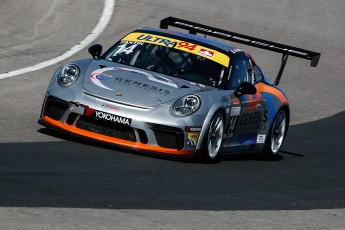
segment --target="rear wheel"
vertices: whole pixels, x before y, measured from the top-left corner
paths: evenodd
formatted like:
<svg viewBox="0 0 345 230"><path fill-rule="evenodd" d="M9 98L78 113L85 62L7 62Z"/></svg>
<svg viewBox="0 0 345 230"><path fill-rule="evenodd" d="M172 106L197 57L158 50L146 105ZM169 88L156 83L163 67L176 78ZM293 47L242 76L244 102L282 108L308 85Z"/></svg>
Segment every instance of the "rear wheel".
<svg viewBox="0 0 345 230"><path fill-rule="evenodd" d="M219 156L219 152L222 142L224 131L224 116L220 113L216 113L212 119L210 123L207 131L204 138L202 148L198 153L197 158L198 161L207 162L217 162Z"/></svg>
<svg viewBox="0 0 345 230"><path fill-rule="evenodd" d="M286 111L282 108L276 115L271 127L268 136L268 140L267 138L263 152L263 156L270 158L275 157L278 153L282 145L285 138L288 123Z"/></svg>

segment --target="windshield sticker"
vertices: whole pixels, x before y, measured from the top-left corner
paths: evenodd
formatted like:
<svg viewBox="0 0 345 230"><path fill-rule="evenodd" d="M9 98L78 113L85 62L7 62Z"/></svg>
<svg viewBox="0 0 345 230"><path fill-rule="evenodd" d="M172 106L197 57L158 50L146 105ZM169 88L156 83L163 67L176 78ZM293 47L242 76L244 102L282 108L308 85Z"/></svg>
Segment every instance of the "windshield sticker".
<svg viewBox="0 0 345 230"><path fill-rule="evenodd" d="M207 56L212 57L214 56L214 52L213 51L202 48L199 50L199 54L202 54Z"/></svg>
<svg viewBox="0 0 345 230"><path fill-rule="evenodd" d="M172 45L170 46L174 46L178 43L176 41L172 41L164 37L156 36L157 35L144 34L140 34L136 39L140 41L146 42L147 43L163 45L167 46ZM127 39L122 39L125 40Z"/></svg>
<svg viewBox="0 0 345 230"><path fill-rule="evenodd" d="M179 42L177 47L180 48L184 48L189 50L192 51L197 47L197 45L188 43L189 42Z"/></svg>
<svg viewBox="0 0 345 230"><path fill-rule="evenodd" d="M134 44L128 47L125 47L128 45L126 43L122 44L118 46L118 49L114 54L115 57L117 54L124 53L127 55L131 54L138 45L139 44Z"/></svg>
<svg viewBox="0 0 345 230"><path fill-rule="evenodd" d="M132 33L128 35L122 39L121 44L126 42L134 45L142 43L147 43L152 44L169 47L187 52L212 60L228 68L230 59L227 55L221 52L205 47L188 42L171 38L158 35L149 34L145 33L141 33L135 32L137 33ZM131 47L127 48L122 48L128 50L124 52L131 52Z"/></svg>
<svg viewBox="0 0 345 230"><path fill-rule="evenodd" d="M121 41L120 45L121 44L127 44L140 45L144 45L144 43L142 42L126 41Z"/></svg>

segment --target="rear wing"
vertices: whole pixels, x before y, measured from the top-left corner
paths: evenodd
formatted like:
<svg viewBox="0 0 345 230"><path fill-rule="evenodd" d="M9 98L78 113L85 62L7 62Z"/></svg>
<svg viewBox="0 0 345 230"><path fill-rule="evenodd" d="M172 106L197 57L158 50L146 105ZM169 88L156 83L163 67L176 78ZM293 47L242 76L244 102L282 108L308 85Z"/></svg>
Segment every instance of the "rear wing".
<svg viewBox="0 0 345 230"><path fill-rule="evenodd" d="M161 20L160 24L160 28L164 29L168 29L168 26L172 26L178 28L188 30L190 34L196 35L198 33L231 41L271 51L283 54L281 66L274 84L278 85L287 61L289 55L309 60L311 60L311 66L315 68L318 64L321 54L316 52L299 48L278 43L249 36L236 33L201 24L177 18L173 17L168 17Z"/></svg>

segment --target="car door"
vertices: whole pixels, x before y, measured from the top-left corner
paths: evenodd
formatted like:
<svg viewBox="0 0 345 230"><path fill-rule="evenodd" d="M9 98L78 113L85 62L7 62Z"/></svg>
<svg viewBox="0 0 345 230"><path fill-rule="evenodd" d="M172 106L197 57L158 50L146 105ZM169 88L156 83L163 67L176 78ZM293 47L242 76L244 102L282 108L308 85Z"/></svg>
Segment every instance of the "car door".
<svg viewBox="0 0 345 230"><path fill-rule="evenodd" d="M263 107L261 104L261 96L260 91L252 95L244 95L236 97L231 90L232 94L230 96L231 105L229 115L229 121L225 130L225 137L228 138L226 142L228 147L233 147L237 150L247 150L252 148L258 141L261 142L263 137L258 135L258 129L259 129L263 118L265 114ZM243 57L236 59L232 67L232 72L228 88L235 90L242 82L248 82L255 84L256 82L254 77L253 64L249 57L243 56Z"/></svg>

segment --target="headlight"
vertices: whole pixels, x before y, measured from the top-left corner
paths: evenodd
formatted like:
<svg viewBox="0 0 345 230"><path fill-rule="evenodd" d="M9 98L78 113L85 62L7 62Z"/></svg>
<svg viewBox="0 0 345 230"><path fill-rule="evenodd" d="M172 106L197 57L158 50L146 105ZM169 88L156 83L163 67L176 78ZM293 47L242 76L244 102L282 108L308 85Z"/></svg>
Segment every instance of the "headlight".
<svg viewBox="0 0 345 230"><path fill-rule="evenodd" d="M174 103L173 107L173 111L176 115L181 116L189 116L196 112L200 108L201 104L201 99L198 97L194 95L189 95L179 99Z"/></svg>
<svg viewBox="0 0 345 230"><path fill-rule="evenodd" d="M57 81L60 86L68 87L69 86L76 82L80 74L80 70L78 66L74 64L68 64L64 66L63 66L57 76Z"/></svg>

